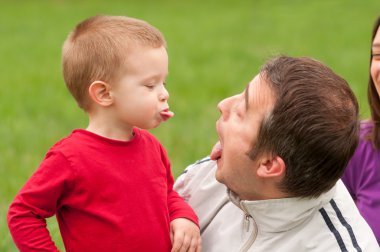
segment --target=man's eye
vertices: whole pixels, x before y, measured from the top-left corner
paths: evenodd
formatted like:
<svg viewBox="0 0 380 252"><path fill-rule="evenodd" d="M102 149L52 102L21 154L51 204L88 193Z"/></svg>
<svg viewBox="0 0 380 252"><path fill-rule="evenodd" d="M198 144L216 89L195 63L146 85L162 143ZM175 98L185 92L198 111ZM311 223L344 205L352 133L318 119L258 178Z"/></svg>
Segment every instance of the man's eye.
<svg viewBox="0 0 380 252"><path fill-rule="evenodd" d="M240 104L235 108L235 112L238 117L241 118L243 117L243 111L241 105Z"/></svg>

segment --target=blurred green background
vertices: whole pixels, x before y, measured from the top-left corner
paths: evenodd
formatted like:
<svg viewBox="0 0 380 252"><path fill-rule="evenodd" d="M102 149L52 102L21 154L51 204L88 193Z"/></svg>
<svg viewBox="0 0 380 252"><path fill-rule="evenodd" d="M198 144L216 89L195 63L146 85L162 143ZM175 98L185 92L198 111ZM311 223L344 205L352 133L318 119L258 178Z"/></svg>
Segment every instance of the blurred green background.
<svg viewBox="0 0 380 252"><path fill-rule="evenodd" d="M216 141L215 122L219 114L215 106L221 99L241 91L258 71L262 63L272 55L285 54L293 56L311 56L324 62L348 81L359 99L362 117L369 115L366 97L366 89L368 74L371 29L375 17L380 14L380 0L355 1L351 0L307 1L299 0L277 1L272 0L232 1L225 0L203 1L148 0L130 1L52 1L0 1L0 117L0 251L17 251L9 234L6 222L6 215L9 204L17 192L41 161L50 146L76 128L86 127L87 119L84 113L78 108L66 89L61 76L60 53L62 44L69 31L80 21L95 14L125 15L146 20L161 30L167 39L170 64L168 87L171 96L169 102L176 116L153 131L166 148L172 163L173 173L176 178L187 165L209 154L211 147ZM59 248L63 249L55 219L51 218L48 222L52 235Z"/></svg>

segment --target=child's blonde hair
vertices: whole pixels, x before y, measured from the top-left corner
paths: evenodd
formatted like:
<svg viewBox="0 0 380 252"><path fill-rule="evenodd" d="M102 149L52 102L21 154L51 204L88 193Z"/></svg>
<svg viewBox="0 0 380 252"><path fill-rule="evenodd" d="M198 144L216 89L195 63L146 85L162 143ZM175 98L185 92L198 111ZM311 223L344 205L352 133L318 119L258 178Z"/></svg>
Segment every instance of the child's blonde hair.
<svg viewBox="0 0 380 252"><path fill-rule="evenodd" d="M146 22L141 20L123 16L105 16L102 15L89 18L78 24L65 41L62 50L62 62L64 79L69 90L81 108L88 111L89 104L88 88L93 81L100 80L106 82L110 82L115 81L124 69L128 51L132 46L147 46L157 48L162 46L166 47L166 43L164 38L160 31Z"/></svg>

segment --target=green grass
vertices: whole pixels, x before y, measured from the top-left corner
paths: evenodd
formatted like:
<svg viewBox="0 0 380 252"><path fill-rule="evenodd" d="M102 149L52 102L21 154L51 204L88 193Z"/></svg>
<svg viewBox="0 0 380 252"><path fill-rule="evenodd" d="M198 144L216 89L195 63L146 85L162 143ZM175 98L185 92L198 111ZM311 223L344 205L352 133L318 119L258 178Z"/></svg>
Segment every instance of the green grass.
<svg viewBox="0 0 380 252"><path fill-rule="evenodd" d="M208 154L212 146L216 142L215 121L218 117L217 104L221 99L241 91L252 77L257 73L260 66L268 57L281 53L293 56L311 56L326 63L349 82L360 102L362 117L369 115L366 97L371 26L379 10L378 0L355 1L351 0L311 1L292 0L286 1L263 0L241 1L173 1L147 1L66 1L62 0L48 1L0 1L0 86L0 117L0 251L17 251L10 237L6 223L7 208L17 192L38 165L49 147L77 127L86 127L87 120L85 114L78 109L66 89L61 76L60 51L64 39L75 24L89 16L97 14L128 15L146 20L161 30L167 39L170 62L170 73L167 85L171 95L170 104L176 115L173 119L152 131L161 141L168 151L172 163L174 176L178 176L188 164ZM53 218L47 222L59 248L63 249L56 222Z"/></svg>

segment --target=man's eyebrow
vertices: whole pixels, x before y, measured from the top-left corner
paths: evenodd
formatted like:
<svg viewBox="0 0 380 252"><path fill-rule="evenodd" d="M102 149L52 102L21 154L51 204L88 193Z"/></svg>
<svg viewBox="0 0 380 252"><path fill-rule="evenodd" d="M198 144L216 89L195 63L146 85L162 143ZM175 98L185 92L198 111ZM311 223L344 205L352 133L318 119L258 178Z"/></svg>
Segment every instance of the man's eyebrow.
<svg viewBox="0 0 380 252"><path fill-rule="evenodd" d="M380 43L374 43L372 46L372 48L376 47L380 47Z"/></svg>
<svg viewBox="0 0 380 252"><path fill-rule="evenodd" d="M246 111L248 110L249 106L249 101L248 103L249 99L249 88L250 84L249 82L245 89L245 105Z"/></svg>

